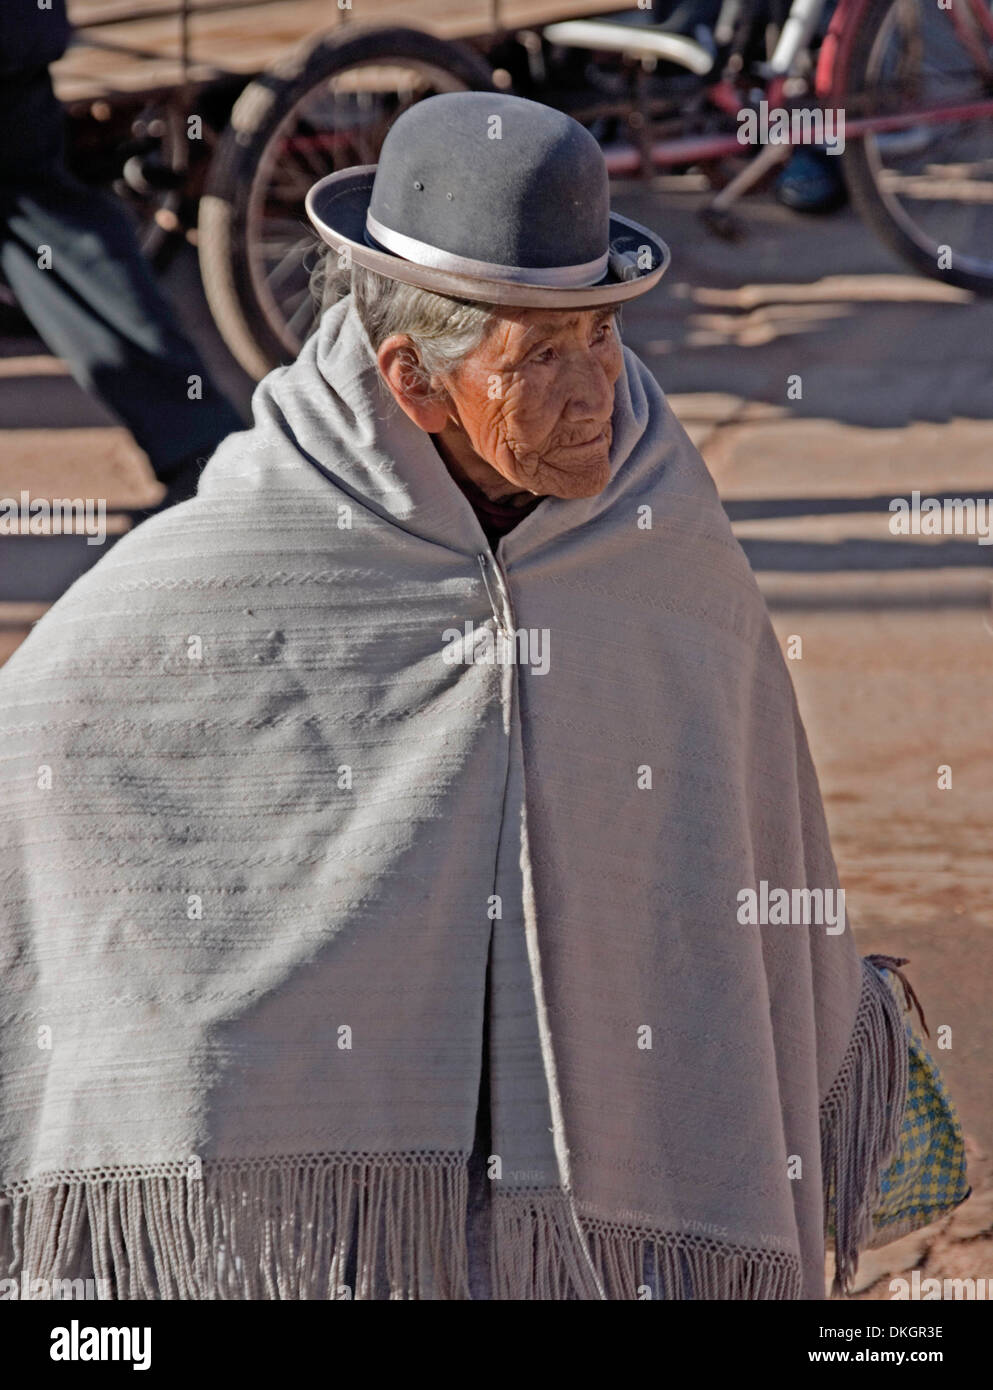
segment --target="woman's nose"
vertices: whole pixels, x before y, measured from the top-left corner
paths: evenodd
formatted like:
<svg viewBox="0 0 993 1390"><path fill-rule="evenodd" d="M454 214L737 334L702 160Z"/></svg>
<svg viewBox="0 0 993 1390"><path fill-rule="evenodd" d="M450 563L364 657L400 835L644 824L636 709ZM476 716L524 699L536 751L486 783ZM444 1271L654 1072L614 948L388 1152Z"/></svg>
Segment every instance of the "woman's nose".
<svg viewBox="0 0 993 1390"><path fill-rule="evenodd" d="M601 419L610 414L613 407L614 383L601 362L591 355L587 361L578 364L569 384L568 392L569 398L565 413L569 419Z"/></svg>

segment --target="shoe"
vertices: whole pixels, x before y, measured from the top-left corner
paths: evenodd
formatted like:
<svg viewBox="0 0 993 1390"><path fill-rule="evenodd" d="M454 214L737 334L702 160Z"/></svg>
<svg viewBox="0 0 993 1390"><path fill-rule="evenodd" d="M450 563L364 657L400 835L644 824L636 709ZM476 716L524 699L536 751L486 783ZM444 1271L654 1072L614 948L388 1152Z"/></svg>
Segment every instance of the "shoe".
<svg viewBox="0 0 993 1390"><path fill-rule="evenodd" d="M835 211L848 201L847 188L836 157L816 148L803 148L794 153L777 179L775 187L777 199L783 204L795 211L814 214Z"/></svg>

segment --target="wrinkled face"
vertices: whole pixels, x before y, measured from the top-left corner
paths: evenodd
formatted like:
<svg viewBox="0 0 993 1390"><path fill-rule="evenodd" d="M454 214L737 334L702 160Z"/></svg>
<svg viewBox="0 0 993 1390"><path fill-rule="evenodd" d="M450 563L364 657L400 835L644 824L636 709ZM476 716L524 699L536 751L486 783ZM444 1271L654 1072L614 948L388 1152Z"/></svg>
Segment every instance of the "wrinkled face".
<svg viewBox="0 0 993 1390"><path fill-rule="evenodd" d="M444 384L473 451L516 488L566 499L594 496L608 483L614 386L622 369L622 353L612 309L554 310L530 309L499 309L500 317L486 340Z"/></svg>

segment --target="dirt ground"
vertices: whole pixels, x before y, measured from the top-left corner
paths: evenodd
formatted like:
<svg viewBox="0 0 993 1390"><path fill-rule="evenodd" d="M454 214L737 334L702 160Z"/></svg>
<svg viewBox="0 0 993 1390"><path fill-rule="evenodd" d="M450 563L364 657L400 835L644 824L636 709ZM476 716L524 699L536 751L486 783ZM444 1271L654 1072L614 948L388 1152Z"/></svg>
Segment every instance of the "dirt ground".
<svg viewBox="0 0 993 1390"><path fill-rule="evenodd" d="M894 537L889 531L888 501L918 488L926 495L993 495L993 303L913 276L868 237L848 211L826 218L796 218L762 196L745 205L749 239L731 246L703 235L695 219L699 196L662 177L649 185L619 189L619 209L657 228L673 245L673 265L660 290L624 310L624 338L652 367L708 463L765 593L779 638L802 637L802 655L791 667L821 784L841 878L861 949L905 956L931 1026L950 1025L953 1047L937 1054L967 1131L974 1195L957 1212L931 1228L863 1257L859 1298L888 1298L891 1275L917 1267L927 1275L993 1278L993 1010L993 794L989 737L993 680L993 550L968 537ZM30 477L33 492L91 489L119 506L151 501L156 490L146 463L124 432L79 391L36 341L9 337L0 341L0 495L15 495ZM0 660L78 568L79 552L43 556L5 544L0 560ZM245 406L252 386L228 357L207 319L191 255L180 255L166 282L231 395ZM787 382L796 375L803 385L800 400L788 399ZM951 787L939 789L941 767L951 768Z"/></svg>

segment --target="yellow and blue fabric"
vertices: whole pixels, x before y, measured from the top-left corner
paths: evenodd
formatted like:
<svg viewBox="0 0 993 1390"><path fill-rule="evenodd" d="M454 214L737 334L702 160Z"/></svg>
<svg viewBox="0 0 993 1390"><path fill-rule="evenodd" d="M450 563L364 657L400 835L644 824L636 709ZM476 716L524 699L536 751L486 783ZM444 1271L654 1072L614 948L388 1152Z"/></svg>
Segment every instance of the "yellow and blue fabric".
<svg viewBox="0 0 993 1390"><path fill-rule="evenodd" d="M894 971L875 967L897 998L904 1013L909 1053L909 1068L907 1102L899 1149L881 1179L881 1199L873 1213L874 1246L932 1223L962 1203L969 1194L964 1138L955 1108L938 1067L930 1055L922 1033L915 1020L900 979Z"/></svg>

